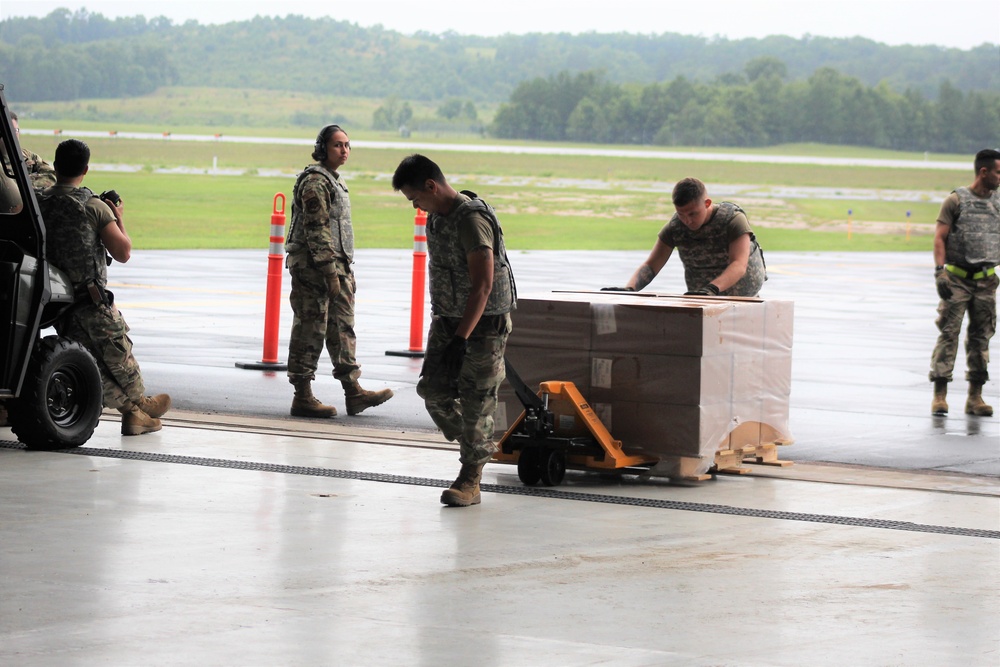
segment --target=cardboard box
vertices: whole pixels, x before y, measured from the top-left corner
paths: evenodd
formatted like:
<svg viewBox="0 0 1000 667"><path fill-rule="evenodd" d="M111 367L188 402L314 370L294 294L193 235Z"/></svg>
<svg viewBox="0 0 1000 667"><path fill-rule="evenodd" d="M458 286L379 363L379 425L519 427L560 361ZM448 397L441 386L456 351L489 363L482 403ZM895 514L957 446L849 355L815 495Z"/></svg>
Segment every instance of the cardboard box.
<svg viewBox="0 0 1000 667"><path fill-rule="evenodd" d="M735 308L730 302L710 303L669 299L622 297L622 303L594 303L593 351L626 354L655 354L698 357L730 353L735 334Z"/></svg>
<svg viewBox="0 0 1000 667"><path fill-rule="evenodd" d="M519 297L517 308L512 314L513 330L508 345L513 346L544 349L589 351L591 347L592 316L590 302L583 300L570 300L541 298Z"/></svg>
<svg viewBox="0 0 1000 667"><path fill-rule="evenodd" d="M637 295L590 292L556 292L520 298L506 355L529 388L537 392L539 382L557 380L573 382L611 433L629 451L660 456L666 466L692 471L710 467L718 450L792 439L788 430L788 401L790 393L793 303L784 301L683 297L645 293ZM501 432L521 413L523 407L506 382L500 393L497 428Z"/></svg>
<svg viewBox="0 0 1000 667"><path fill-rule="evenodd" d="M596 413L615 438L621 440L624 447L631 452L650 454L657 456L673 455L712 459L719 448L720 443L728 443L727 436L731 429L729 404L701 405L670 405L614 401L609 403L591 403Z"/></svg>
<svg viewBox="0 0 1000 667"><path fill-rule="evenodd" d="M733 371L732 358L727 355L703 357L644 354L620 354L592 352L590 356L591 375L589 401L594 402L619 401L682 405L700 405L731 401L733 388Z"/></svg>

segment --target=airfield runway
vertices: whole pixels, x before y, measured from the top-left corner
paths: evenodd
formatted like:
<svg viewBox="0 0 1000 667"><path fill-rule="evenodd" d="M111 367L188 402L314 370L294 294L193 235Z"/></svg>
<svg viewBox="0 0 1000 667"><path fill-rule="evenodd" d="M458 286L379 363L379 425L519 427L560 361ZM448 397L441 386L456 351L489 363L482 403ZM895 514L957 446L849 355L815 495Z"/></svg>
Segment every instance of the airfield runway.
<svg viewBox="0 0 1000 667"><path fill-rule="evenodd" d="M796 302L790 425L796 443L780 451L793 465L695 484L570 473L562 487L525 490L510 466L487 465L482 506L457 511L436 500L457 471L457 449L437 436L414 389L421 361L384 354L409 346L410 252L364 249L357 256L359 353L365 387L394 389L396 398L357 417L302 421L288 417L291 389L283 374L235 367L261 358L267 257L264 251L137 251L128 265L111 267L112 288L131 328L149 391L172 393L175 406L158 434L122 439L115 415L108 415L86 448L66 453L25 452L0 428L0 660L12 665L432 665L995 665L1000 646L1000 419L963 416L964 382L953 383L949 417L931 417L928 372L936 302L929 256L922 253L766 253L770 277L761 296ZM621 284L646 252L521 252L511 256L521 294ZM342 408L342 392L323 359L316 394ZM683 292L679 263L672 262L650 288L663 292ZM986 399L1000 408L1000 370L993 361ZM283 296L279 353L284 360L291 315Z"/></svg>

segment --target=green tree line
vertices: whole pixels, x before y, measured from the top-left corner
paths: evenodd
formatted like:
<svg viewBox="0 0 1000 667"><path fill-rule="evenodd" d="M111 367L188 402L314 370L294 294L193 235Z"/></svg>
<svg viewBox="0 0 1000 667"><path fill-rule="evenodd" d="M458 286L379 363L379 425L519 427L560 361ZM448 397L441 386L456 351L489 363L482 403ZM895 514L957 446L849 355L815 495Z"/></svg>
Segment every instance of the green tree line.
<svg viewBox="0 0 1000 667"><path fill-rule="evenodd" d="M942 81L936 100L930 101L915 89L897 93L885 82L871 86L826 66L802 81L787 81L787 68L781 60L766 56L750 61L742 73L723 76L711 83L698 83L680 75L670 82L641 86L608 82L600 72L568 73L535 78L519 85L495 116L491 133L502 138L634 144L752 147L801 142L866 146L901 150L967 153L996 144L1000 134L1000 91L961 91L947 80Z"/></svg>
<svg viewBox="0 0 1000 667"><path fill-rule="evenodd" d="M786 63L788 81L805 81L821 68L831 68L870 87L884 82L893 90L918 92L928 98L936 96L945 81L962 92L1000 90L1000 45L986 44L967 50L925 46L888 46L864 38L774 37L734 40L665 34L537 34L482 37L452 33L406 35L377 26L368 28L330 18L310 19L301 16L263 17L220 25L202 25L193 20L178 25L163 17L108 19L99 14L61 9L43 18L10 18L0 21L0 68L12 100L33 101L144 94L153 86L169 83L184 86L232 87L430 101L460 98L480 102L504 102L522 82L565 72L572 74L601 70L606 81L619 84L658 85L683 77L690 82L708 83L745 68L751 61L768 55ZM76 84L80 79L100 82L101 86Z"/></svg>

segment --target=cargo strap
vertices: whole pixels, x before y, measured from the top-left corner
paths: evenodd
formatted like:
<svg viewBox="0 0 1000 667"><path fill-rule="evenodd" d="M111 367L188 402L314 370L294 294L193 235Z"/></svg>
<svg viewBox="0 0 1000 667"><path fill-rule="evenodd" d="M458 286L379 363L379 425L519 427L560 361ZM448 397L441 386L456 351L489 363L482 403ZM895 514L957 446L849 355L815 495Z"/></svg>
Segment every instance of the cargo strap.
<svg viewBox="0 0 1000 667"><path fill-rule="evenodd" d="M995 267L991 267L975 272L970 271L954 265L949 264L944 267L949 272L963 279L974 280L980 280L988 277L994 275L996 271Z"/></svg>

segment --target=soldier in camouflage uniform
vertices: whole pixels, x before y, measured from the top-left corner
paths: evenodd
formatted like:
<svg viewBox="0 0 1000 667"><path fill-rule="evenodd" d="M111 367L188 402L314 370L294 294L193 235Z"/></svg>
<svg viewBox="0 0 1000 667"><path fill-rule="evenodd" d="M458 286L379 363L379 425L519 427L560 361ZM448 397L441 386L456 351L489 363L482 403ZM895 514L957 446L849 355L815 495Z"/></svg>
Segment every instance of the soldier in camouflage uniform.
<svg viewBox="0 0 1000 667"><path fill-rule="evenodd" d="M36 154L22 147L22 152L32 186L37 190L53 186L56 182L56 178L54 168L47 162ZM18 114L12 112L11 117L12 123L16 133L19 134Z"/></svg>
<svg viewBox="0 0 1000 667"><path fill-rule="evenodd" d="M929 378L934 384L932 414L943 415L949 411L946 399L947 385L951 381L964 316L968 311L969 319L966 341L966 378L969 384L965 414L991 417L994 409L982 399L982 386L988 381L989 343L996 329L996 293L1000 278L995 274L1000 257L1000 150L986 149L977 153L974 163L975 179L971 186L957 188L943 202L937 221L933 255L935 262L935 282L940 300L936 324L940 332L932 357Z"/></svg>
<svg viewBox="0 0 1000 667"><path fill-rule="evenodd" d="M121 429L122 435L136 435L161 430L160 418L172 404L168 395L146 396L140 369L132 353L132 342L128 335L129 328L114 303L113 294L106 289L108 256L123 263L130 259L131 242L124 225L122 200L104 201L81 184L88 170L90 151L86 144L78 140L66 140L57 147L55 159L56 184L39 192L37 196L46 227L46 255L48 260L67 274L73 284L77 299L75 305L56 322L55 328L60 335L83 344L95 357L101 370L104 406L119 410L123 415Z"/></svg>
<svg viewBox="0 0 1000 667"><path fill-rule="evenodd" d="M293 190L291 223L286 244L287 256L286 265L291 275L290 302L294 315L289 348L288 377L295 390L290 412L291 416L327 418L337 415L336 407L322 404L312 393L311 385L325 343L333 364L333 375L343 385L348 415L355 415L370 407L382 404L393 396L392 390L369 391L362 389L358 381L361 371L356 359L356 337L354 329L356 281L352 269L354 242L348 188L337 170L347 162L351 145L347 135L338 125L329 125L320 130L312 156L316 163L308 166L298 177Z"/></svg>
<svg viewBox="0 0 1000 667"><path fill-rule="evenodd" d="M450 506L467 506L481 503L480 484L483 467L497 449L492 439L498 389L505 377L504 352L511 329L510 313L516 305L516 292L499 222L493 208L472 193L454 191L434 162L421 155L412 155L402 160L393 177L393 189L402 193L413 206L429 213L427 225L430 294L433 317L417 392L424 400L429 414L448 440L459 442L461 470L456 480L441 496L441 502Z"/></svg>
<svg viewBox="0 0 1000 667"><path fill-rule="evenodd" d="M674 248L677 248L684 267L688 295L757 296L766 278L766 269L762 251L751 229L745 212L738 205L728 202L713 204L702 181L692 178L686 178L677 183L673 191L673 203L677 213L659 233L657 241L648 258L636 271L626 286L602 288L617 291L640 291L652 281L668 260Z"/></svg>

